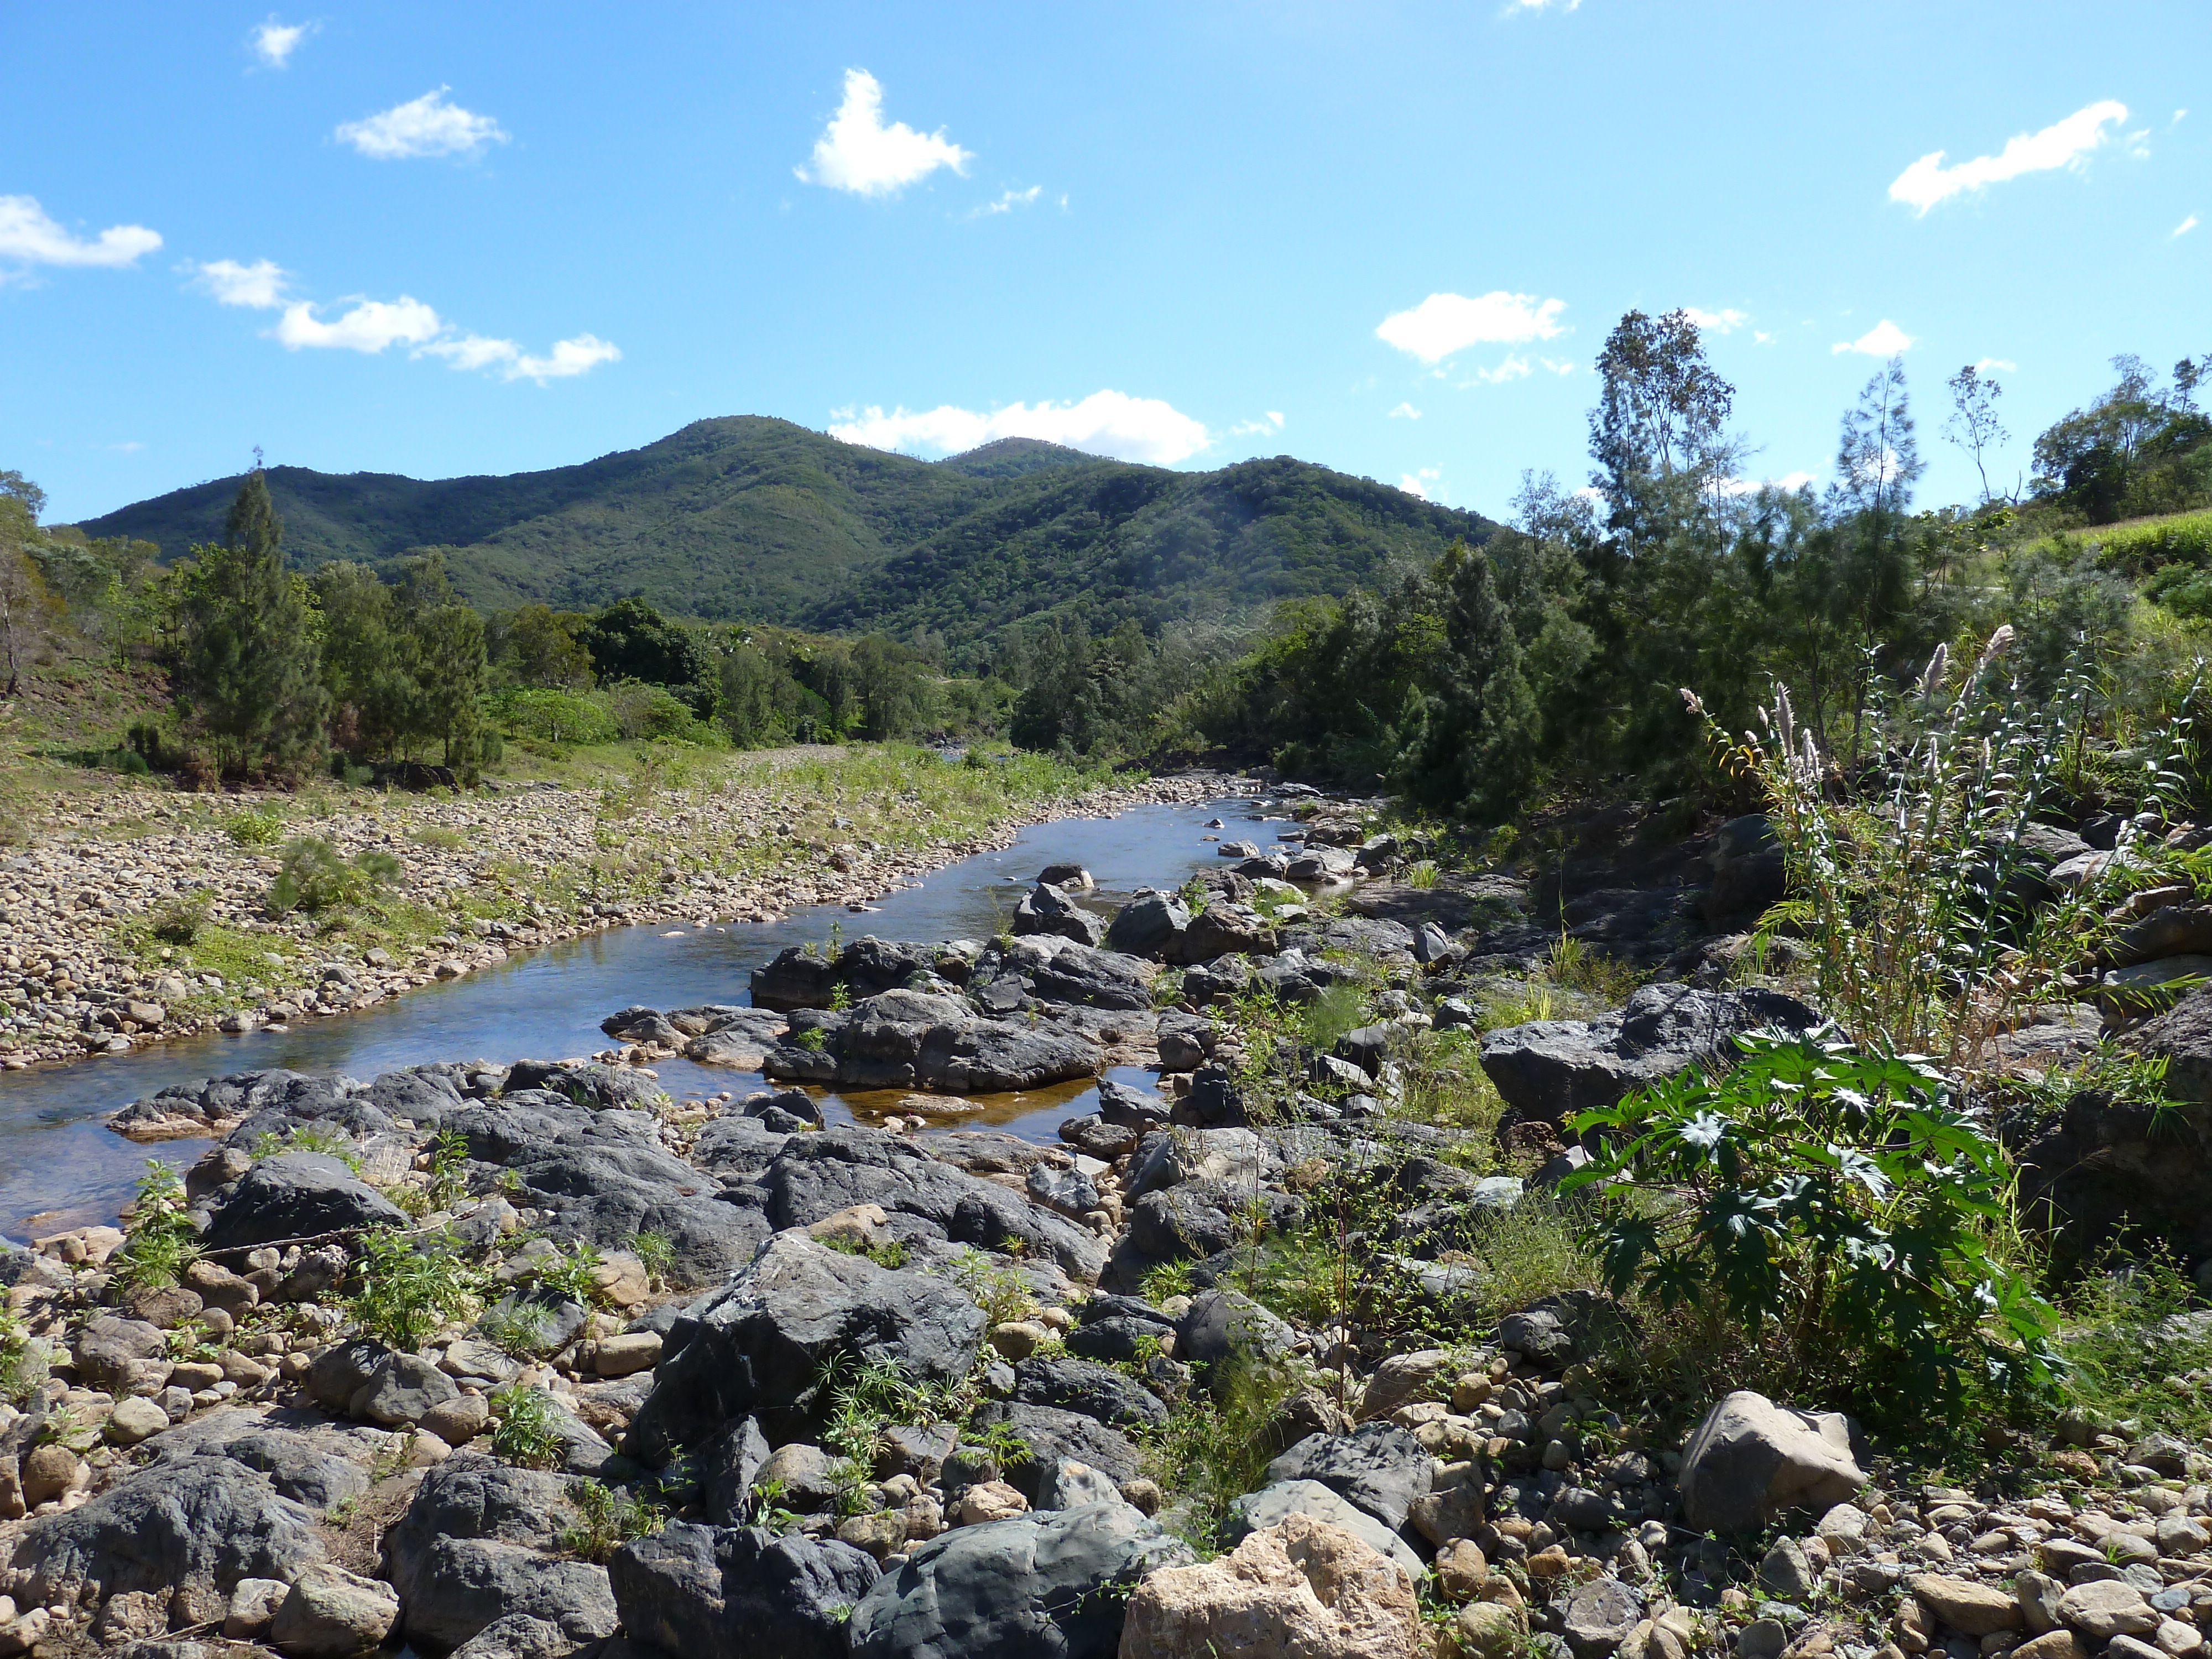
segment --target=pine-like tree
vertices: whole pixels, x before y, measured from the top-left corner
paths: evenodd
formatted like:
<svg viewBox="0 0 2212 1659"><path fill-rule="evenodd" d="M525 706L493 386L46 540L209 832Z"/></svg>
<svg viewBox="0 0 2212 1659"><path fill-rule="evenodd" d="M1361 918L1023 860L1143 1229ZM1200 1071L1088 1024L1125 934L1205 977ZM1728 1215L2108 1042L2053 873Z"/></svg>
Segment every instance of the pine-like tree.
<svg viewBox="0 0 2212 1659"><path fill-rule="evenodd" d="M299 776L318 763L324 750L324 719L329 698L319 678L318 617L304 580L287 569L282 549L282 527L262 473L250 474L231 508L224 544L192 549L196 565L182 585L179 610L181 641L174 690L187 725L211 745L223 772Z"/></svg>

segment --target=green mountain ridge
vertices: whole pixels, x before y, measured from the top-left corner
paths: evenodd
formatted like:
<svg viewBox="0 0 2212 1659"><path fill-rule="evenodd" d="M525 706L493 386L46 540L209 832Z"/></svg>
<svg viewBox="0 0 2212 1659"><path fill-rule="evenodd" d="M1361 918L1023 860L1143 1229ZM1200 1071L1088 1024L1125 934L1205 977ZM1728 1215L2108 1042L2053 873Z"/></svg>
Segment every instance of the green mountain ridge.
<svg viewBox="0 0 2212 1659"><path fill-rule="evenodd" d="M579 610L635 593L672 614L838 631L934 629L955 645L975 645L1009 623L1042 613L1083 614L1097 627L1133 614L1151 626L1181 619L1233 619L1281 598L1341 592L1396 561L1434 559L1456 538L1479 544L1496 527L1479 515L1437 506L1392 488L1282 456L1194 474L1103 459L1033 439L1006 439L936 463L866 448L771 417L702 420L649 446L541 472L432 480L276 465L266 472L293 562L308 569L336 558L384 566L412 551L442 549L456 588L488 611L533 602ZM126 535L159 544L164 559L218 538L238 478L210 481L118 509L79 526L90 537Z"/></svg>

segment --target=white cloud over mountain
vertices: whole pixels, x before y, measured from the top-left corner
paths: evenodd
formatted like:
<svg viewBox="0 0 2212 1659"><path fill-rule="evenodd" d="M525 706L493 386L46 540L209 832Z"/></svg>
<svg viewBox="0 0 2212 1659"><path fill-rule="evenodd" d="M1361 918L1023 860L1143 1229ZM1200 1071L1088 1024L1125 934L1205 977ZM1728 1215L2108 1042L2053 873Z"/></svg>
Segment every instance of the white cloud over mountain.
<svg viewBox="0 0 2212 1659"><path fill-rule="evenodd" d="M881 84L866 70L852 69L846 72L842 102L814 146L810 162L793 169L799 179L871 198L893 195L943 167L963 176L975 155L946 138L941 127L933 133L920 133L902 122L884 124ZM1015 193L1009 191L1000 212L1016 205Z"/></svg>
<svg viewBox="0 0 2212 1659"><path fill-rule="evenodd" d="M1018 403L986 413L947 404L927 410L908 410L902 405L887 413L879 406L835 410L830 434L846 441L885 450L958 453L1006 437L1031 437L1120 459L1164 465L1173 465L1210 447L1214 439L1205 425L1161 399L1133 397L1115 390L1100 390L1073 404Z"/></svg>
<svg viewBox="0 0 2212 1659"><path fill-rule="evenodd" d="M1415 307L1389 315L1375 330L1377 337L1425 363L1433 364L1471 345L1484 343L1516 344L1553 338L1565 331L1559 320L1565 301L1497 290L1474 298L1449 292L1432 293Z"/></svg>

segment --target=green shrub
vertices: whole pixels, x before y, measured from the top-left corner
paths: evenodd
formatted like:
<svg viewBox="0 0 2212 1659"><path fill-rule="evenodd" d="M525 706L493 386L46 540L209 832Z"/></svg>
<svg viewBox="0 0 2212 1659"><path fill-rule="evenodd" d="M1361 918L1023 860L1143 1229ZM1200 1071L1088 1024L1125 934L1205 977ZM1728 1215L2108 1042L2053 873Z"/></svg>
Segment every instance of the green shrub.
<svg viewBox="0 0 2212 1659"><path fill-rule="evenodd" d="M488 1310L477 1327L485 1340L512 1357L532 1360L546 1353L553 1345L556 1330L550 1309L540 1304L528 1301L517 1301Z"/></svg>
<svg viewBox="0 0 2212 1659"><path fill-rule="evenodd" d="M966 1246L950 1265L950 1277L985 1314L991 1325L1027 1319L1038 1311L1038 1304L1030 1282L1015 1267L1000 1265L982 1252Z"/></svg>
<svg viewBox="0 0 2212 1659"><path fill-rule="evenodd" d="M1832 1036L1740 1037L1742 1062L1717 1081L1695 1069L1569 1121L1573 1134L1605 1131L1608 1140L1593 1164L1561 1183L1560 1194L1600 1186L1614 1206L1601 1241L1605 1282L1618 1296L1638 1291L1667 1310L1717 1300L1755 1341L1774 1344L1804 1395L1849 1394L1872 1416L1954 1412L1974 1386L2007 1394L2049 1389L2056 1377L2056 1311L1990 1248L1991 1234L2008 1223L2007 1168L1996 1139L1952 1104L1948 1080L1912 1059L1867 1056Z"/></svg>
<svg viewBox="0 0 2212 1659"><path fill-rule="evenodd" d="M567 1495L578 1519L559 1533L562 1548L577 1558L603 1565L621 1544L658 1532L666 1521L661 1510L628 1492L614 1491L595 1479L586 1477L571 1480Z"/></svg>
<svg viewBox="0 0 2212 1659"><path fill-rule="evenodd" d="M179 1282L185 1267L199 1255L196 1229L187 1212L183 1182L173 1167L157 1159L148 1159L145 1173L136 1184L136 1199L126 1228L126 1242L109 1258L109 1270L124 1285L159 1290Z"/></svg>
<svg viewBox="0 0 2212 1659"><path fill-rule="evenodd" d="M47 1342L30 1337L17 1315L0 1303L0 1401L20 1407L46 1382L51 1363L51 1351Z"/></svg>
<svg viewBox="0 0 2212 1659"><path fill-rule="evenodd" d="M489 1409L498 1420L489 1436L494 1454L507 1462L527 1468L547 1468L560 1461L563 1446L554 1406L546 1394L518 1382L495 1391L489 1398Z"/></svg>
<svg viewBox="0 0 2212 1659"><path fill-rule="evenodd" d="M372 1229L361 1236L362 1255L354 1270L357 1287L347 1307L363 1333L402 1351L412 1352L445 1322L467 1316L480 1304L479 1274L462 1255L460 1242L449 1234L426 1239L409 1239L388 1229Z"/></svg>
<svg viewBox="0 0 2212 1659"><path fill-rule="evenodd" d="M605 1261L598 1249L587 1241L577 1241L565 1252L558 1252L536 1272L535 1283L543 1290L583 1306L596 1306L605 1299L596 1277Z"/></svg>
<svg viewBox="0 0 2212 1659"><path fill-rule="evenodd" d="M283 834L283 822L275 805L258 809L251 809L228 815L221 822L223 832L233 843L243 848L273 845Z"/></svg>
<svg viewBox="0 0 2212 1659"><path fill-rule="evenodd" d="M664 1289L672 1283L675 1258L675 1247L666 1234L650 1229L634 1233L627 1242L627 1247L646 1269L649 1285L655 1290Z"/></svg>
<svg viewBox="0 0 2212 1659"><path fill-rule="evenodd" d="M154 937L171 945L187 945L194 943L210 919L215 896L212 889L197 888L187 893L171 896L155 910L150 919L150 930Z"/></svg>
<svg viewBox="0 0 2212 1659"><path fill-rule="evenodd" d="M356 903L372 890L394 883L403 872L394 855L376 848L363 849L349 860L328 842L319 837L301 836L287 842L280 854L280 872L265 895L264 905L271 917L282 917L299 909L316 915Z"/></svg>
<svg viewBox="0 0 2212 1659"><path fill-rule="evenodd" d="M1414 862L1408 868L1406 878L1407 884L1414 889L1425 890L1436 888L1438 878L1438 866L1434 860L1424 860Z"/></svg>

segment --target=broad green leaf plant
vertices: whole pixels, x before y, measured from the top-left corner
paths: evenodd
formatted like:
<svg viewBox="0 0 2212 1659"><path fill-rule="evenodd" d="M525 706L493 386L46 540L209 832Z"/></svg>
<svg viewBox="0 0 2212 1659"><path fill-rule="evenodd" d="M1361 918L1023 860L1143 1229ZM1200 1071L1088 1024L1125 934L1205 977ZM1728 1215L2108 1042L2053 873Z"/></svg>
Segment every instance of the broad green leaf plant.
<svg viewBox="0 0 2212 1659"><path fill-rule="evenodd" d="M1776 1350L1800 1388L1856 1396L1875 1416L1904 1405L1953 1406L1970 1392L2008 1395L2046 1391L2056 1380L2057 1312L1990 1248L2008 1220L2008 1176L1996 1139L1954 1103L1948 1080L1918 1057L1863 1053L1831 1026L1805 1037L1759 1034L1737 1039L1741 1063L1717 1079L1696 1068L1570 1121L1574 1133L1604 1131L1595 1161L1562 1183L1561 1192L1598 1186L1613 1196L1601 1246L1604 1278L1616 1296L1638 1291L1667 1308L1703 1304L1713 1295L1760 1346Z"/></svg>

